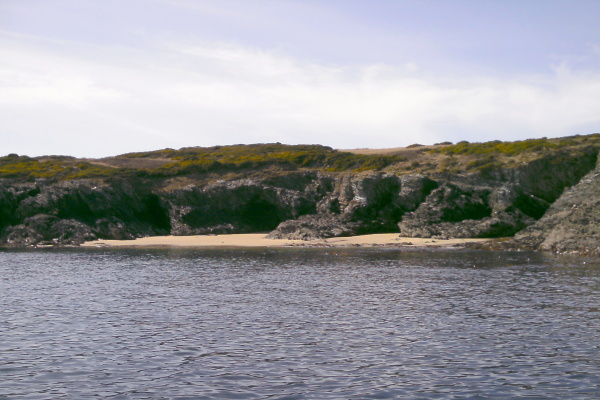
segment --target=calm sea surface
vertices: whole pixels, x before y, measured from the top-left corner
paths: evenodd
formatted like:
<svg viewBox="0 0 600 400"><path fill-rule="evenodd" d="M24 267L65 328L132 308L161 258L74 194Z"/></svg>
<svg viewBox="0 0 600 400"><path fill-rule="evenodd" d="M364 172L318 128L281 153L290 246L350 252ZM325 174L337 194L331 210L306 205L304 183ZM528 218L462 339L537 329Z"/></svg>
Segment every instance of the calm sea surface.
<svg viewBox="0 0 600 400"><path fill-rule="evenodd" d="M135 250L0 251L0 399L474 399L600 399L600 265L591 260L555 258L529 253L454 251L415 252L374 249Z"/></svg>

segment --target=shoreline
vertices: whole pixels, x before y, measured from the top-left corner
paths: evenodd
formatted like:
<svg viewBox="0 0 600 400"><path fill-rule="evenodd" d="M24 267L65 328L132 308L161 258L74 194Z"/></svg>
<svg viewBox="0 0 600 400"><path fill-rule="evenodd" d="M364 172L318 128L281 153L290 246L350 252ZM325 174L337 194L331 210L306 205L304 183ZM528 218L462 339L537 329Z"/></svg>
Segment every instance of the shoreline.
<svg viewBox="0 0 600 400"><path fill-rule="evenodd" d="M83 243L80 247L184 247L193 248L216 247L332 247L374 247L397 248L442 248L463 247L468 243L476 243L492 241L497 239L442 239L402 237L397 233L374 234L345 237L339 237L306 241L300 240L276 239L268 239L266 233L257 234L251 233L249 234L201 235L185 236L156 236L140 238L133 240L96 240Z"/></svg>

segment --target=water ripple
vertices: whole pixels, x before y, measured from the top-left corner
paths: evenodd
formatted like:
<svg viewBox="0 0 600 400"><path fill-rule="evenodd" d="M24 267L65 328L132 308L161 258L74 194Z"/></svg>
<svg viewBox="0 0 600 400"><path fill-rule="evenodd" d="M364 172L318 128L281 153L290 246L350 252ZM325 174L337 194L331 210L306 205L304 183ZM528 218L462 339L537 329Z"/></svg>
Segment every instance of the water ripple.
<svg viewBox="0 0 600 400"><path fill-rule="evenodd" d="M597 399L600 394L600 266L577 259L548 258L537 254L465 252L414 252L353 250L331 251L308 249L254 250L231 251L109 250L33 252L0 252L0 399L77 399L88 398L127 399L498 399L503 398L570 399Z"/></svg>

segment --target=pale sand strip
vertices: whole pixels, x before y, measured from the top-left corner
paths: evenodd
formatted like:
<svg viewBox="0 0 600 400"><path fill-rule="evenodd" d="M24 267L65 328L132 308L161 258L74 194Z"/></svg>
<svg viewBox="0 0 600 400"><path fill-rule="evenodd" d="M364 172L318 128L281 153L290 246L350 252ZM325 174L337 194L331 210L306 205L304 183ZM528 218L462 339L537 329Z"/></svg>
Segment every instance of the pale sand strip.
<svg viewBox="0 0 600 400"><path fill-rule="evenodd" d="M412 247L446 247L459 246L469 242L482 242L490 239L451 239L447 240L399 237L395 232L387 234L376 234L334 238L308 241L277 239L267 239L265 234L240 234L218 235L174 236L162 236L148 237L131 240L97 240L84 243L82 247L99 247L103 246L116 247L281 247L288 246L319 247L323 246L334 247L367 246Z"/></svg>

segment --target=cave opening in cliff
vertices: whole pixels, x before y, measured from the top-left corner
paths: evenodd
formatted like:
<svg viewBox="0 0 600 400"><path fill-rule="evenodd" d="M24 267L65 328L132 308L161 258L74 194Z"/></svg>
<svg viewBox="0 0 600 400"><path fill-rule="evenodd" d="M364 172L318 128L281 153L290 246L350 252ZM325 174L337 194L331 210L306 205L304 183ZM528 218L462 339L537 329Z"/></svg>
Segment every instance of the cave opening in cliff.
<svg viewBox="0 0 600 400"><path fill-rule="evenodd" d="M247 203L240 216L242 220L242 222L251 227L257 231L269 231L275 229L282 221L278 207L264 199L257 197Z"/></svg>

